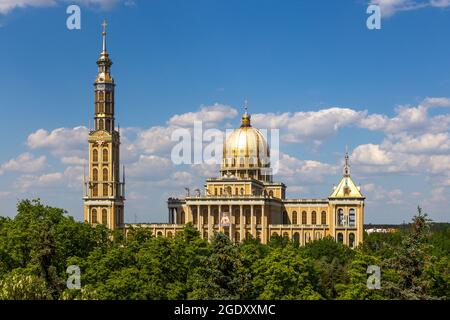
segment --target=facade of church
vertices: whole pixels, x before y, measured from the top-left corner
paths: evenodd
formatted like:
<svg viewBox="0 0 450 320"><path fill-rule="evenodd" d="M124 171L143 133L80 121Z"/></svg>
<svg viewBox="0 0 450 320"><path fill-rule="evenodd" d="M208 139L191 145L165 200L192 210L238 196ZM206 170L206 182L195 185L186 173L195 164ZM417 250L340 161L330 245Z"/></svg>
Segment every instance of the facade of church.
<svg viewBox="0 0 450 320"><path fill-rule="evenodd" d="M120 172L119 151L120 137L114 126L114 82L110 74L111 61L106 50L104 29L103 34L103 49L98 61L99 71L95 84L95 129L89 134L89 178L85 185L84 210L85 221L92 224L103 223L113 230L121 229L126 233L131 228L143 227L151 229L154 235L172 237L183 229L184 225L190 222L199 230L201 237L208 239L216 232L224 232L234 243L250 237L257 238L263 243L267 243L271 236L282 236L296 241L303 245L311 241L330 236L352 248L363 241L364 210L364 197L351 178L348 154L346 155L342 179L327 198L319 199L286 199L286 186L280 182L274 182L270 162L270 149L262 133L251 125L251 116L247 111L243 114L240 127L236 129L227 137L223 147L223 157L218 177L206 179L204 191L181 199L175 198L168 198L168 224L124 224L124 194L125 176L120 181Z"/></svg>

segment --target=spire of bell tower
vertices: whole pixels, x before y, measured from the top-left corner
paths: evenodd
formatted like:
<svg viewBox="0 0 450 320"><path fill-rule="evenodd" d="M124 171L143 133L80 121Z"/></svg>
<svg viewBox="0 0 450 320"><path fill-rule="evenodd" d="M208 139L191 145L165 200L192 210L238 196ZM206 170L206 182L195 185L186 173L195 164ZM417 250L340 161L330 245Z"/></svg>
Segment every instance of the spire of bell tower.
<svg viewBox="0 0 450 320"><path fill-rule="evenodd" d="M349 156L348 151L347 149L345 156L345 161L343 171L344 177L350 177L350 173Z"/></svg>
<svg viewBox="0 0 450 320"><path fill-rule="evenodd" d="M107 24L105 18L102 23L103 33L102 31L103 44L102 48L102 52L106 52L106 30Z"/></svg>

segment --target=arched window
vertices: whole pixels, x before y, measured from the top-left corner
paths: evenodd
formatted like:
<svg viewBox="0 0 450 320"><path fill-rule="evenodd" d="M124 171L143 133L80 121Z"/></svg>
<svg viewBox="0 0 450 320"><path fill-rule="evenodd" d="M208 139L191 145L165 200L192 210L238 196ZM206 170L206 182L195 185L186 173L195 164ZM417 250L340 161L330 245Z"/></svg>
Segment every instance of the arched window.
<svg viewBox="0 0 450 320"><path fill-rule="evenodd" d="M293 211L292 216L292 222L295 226L298 222L298 218L297 213L296 211Z"/></svg>
<svg viewBox="0 0 450 320"><path fill-rule="evenodd" d="M203 234L203 239L208 239L208 233L205 231Z"/></svg>
<svg viewBox="0 0 450 320"><path fill-rule="evenodd" d="M284 225L288 224L289 220L288 217L288 213L285 211L283 211L282 216L282 224L284 224Z"/></svg>
<svg viewBox="0 0 450 320"><path fill-rule="evenodd" d="M108 178L108 169L106 168L104 168L102 172L103 173L102 177L103 179L101 180L106 181L110 180Z"/></svg>
<svg viewBox="0 0 450 320"><path fill-rule="evenodd" d="M279 237L278 233L277 232L273 232L271 237L275 238Z"/></svg>
<svg viewBox="0 0 450 320"><path fill-rule="evenodd" d="M180 216L180 224L185 224L185 212L183 211L181 211Z"/></svg>
<svg viewBox="0 0 450 320"><path fill-rule="evenodd" d="M102 158L103 162L108 162L109 160L109 153L107 148L103 148L103 153Z"/></svg>
<svg viewBox="0 0 450 320"><path fill-rule="evenodd" d="M98 185L96 182L93 187L93 196L96 197L98 196Z"/></svg>
<svg viewBox="0 0 450 320"><path fill-rule="evenodd" d="M343 240L344 238L342 233L338 233L338 234L337 238L339 243L343 243Z"/></svg>
<svg viewBox="0 0 450 320"><path fill-rule="evenodd" d="M236 186L235 191L235 195L239 195L239 190Z"/></svg>
<svg viewBox="0 0 450 320"><path fill-rule="evenodd" d="M355 226L355 209L351 208L349 211L349 225L351 226Z"/></svg>
<svg viewBox="0 0 450 320"><path fill-rule="evenodd" d="M98 151L97 149L93 149L92 157L92 161L94 162L98 162Z"/></svg>
<svg viewBox="0 0 450 320"><path fill-rule="evenodd" d="M167 236L169 239L173 237L173 235L171 231L168 231L167 234Z"/></svg>
<svg viewBox="0 0 450 320"><path fill-rule="evenodd" d="M320 240L322 238L322 234L320 232L316 232L315 237L316 240Z"/></svg>
<svg viewBox="0 0 450 320"><path fill-rule="evenodd" d="M244 195L244 188L241 188L240 190L240 194L243 195Z"/></svg>
<svg viewBox="0 0 450 320"><path fill-rule="evenodd" d="M300 242L300 234L297 232L295 232L293 237L294 243L298 245Z"/></svg>
<svg viewBox="0 0 450 320"><path fill-rule="evenodd" d="M107 224L107 211L108 210L104 209L102 211L102 224L106 226Z"/></svg>
<svg viewBox="0 0 450 320"><path fill-rule="evenodd" d="M98 119L99 126L99 130L104 130L104 123L102 119L100 119L99 121ZM100 105L102 109L103 104L101 103Z"/></svg>
<svg viewBox="0 0 450 320"><path fill-rule="evenodd" d="M235 232L235 242L240 242L240 233L239 232Z"/></svg>
<svg viewBox="0 0 450 320"><path fill-rule="evenodd" d="M321 223L322 225L326 225L327 224L326 213L325 211L322 211L321 216Z"/></svg>
<svg viewBox="0 0 450 320"><path fill-rule="evenodd" d="M231 186L228 186L226 189L227 195L230 196L232 195L232 190Z"/></svg>
<svg viewBox="0 0 450 320"><path fill-rule="evenodd" d="M315 225L317 224L316 213L315 211L312 211L311 216L311 224Z"/></svg>
<svg viewBox="0 0 450 320"><path fill-rule="evenodd" d="M109 119L106 120L106 124L105 128L107 131L111 131L111 120Z"/></svg>
<svg viewBox="0 0 450 320"><path fill-rule="evenodd" d="M307 231L305 234L305 244L309 243L311 238L310 235L309 231L308 233Z"/></svg>
<svg viewBox="0 0 450 320"><path fill-rule="evenodd" d="M92 209L91 216L91 222L92 224L96 224L97 222L97 211L96 209Z"/></svg>
<svg viewBox="0 0 450 320"><path fill-rule="evenodd" d="M104 93L105 92L101 91L99 93L99 99L100 101L104 101Z"/></svg>
<svg viewBox="0 0 450 320"><path fill-rule="evenodd" d="M95 167L93 170L93 181L98 181L98 171Z"/></svg>
<svg viewBox="0 0 450 320"><path fill-rule="evenodd" d="M269 197L274 197L274 194L272 190L270 191L269 192Z"/></svg>
<svg viewBox="0 0 450 320"><path fill-rule="evenodd" d="M103 183L103 196L107 197L109 195L108 184L109 183Z"/></svg>
<svg viewBox="0 0 450 320"><path fill-rule="evenodd" d="M245 235L245 239L250 239L251 235L250 232L246 232Z"/></svg>
<svg viewBox="0 0 450 320"><path fill-rule="evenodd" d="M288 239L289 239L289 236L287 232L284 232L283 234L283 238Z"/></svg>
<svg viewBox="0 0 450 320"><path fill-rule="evenodd" d="M349 236L349 245L352 249L354 247L355 243L355 237L354 233L350 233Z"/></svg>
<svg viewBox="0 0 450 320"><path fill-rule="evenodd" d="M261 231L257 231L256 236L257 239L260 240L261 240Z"/></svg>
<svg viewBox="0 0 450 320"><path fill-rule="evenodd" d="M157 234L158 237L161 237L163 235L161 231L158 231Z"/></svg>
<svg viewBox="0 0 450 320"><path fill-rule="evenodd" d="M344 211L341 207L339 210L338 208L338 217L337 215L338 220L338 224L339 226L343 226L344 224Z"/></svg>
<svg viewBox="0 0 450 320"><path fill-rule="evenodd" d="M307 215L306 211L303 211L302 214L302 224L305 225L307 224Z"/></svg>

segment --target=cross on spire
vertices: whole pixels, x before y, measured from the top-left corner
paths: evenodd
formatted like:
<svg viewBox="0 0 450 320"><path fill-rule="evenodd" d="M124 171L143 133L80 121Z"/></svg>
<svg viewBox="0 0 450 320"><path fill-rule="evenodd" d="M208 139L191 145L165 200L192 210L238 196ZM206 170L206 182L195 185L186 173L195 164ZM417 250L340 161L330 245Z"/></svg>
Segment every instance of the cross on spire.
<svg viewBox="0 0 450 320"><path fill-rule="evenodd" d="M106 52L106 30L107 24L105 19L104 19L101 25L102 25L103 31L102 30L103 44L103 52Z"/></svg>
<svg viewBox="0 0 450 320"><path fill-rule="evenodd" d="M245 114L248 114L248 101L246 98L244 101L244 106Z"/></svg>

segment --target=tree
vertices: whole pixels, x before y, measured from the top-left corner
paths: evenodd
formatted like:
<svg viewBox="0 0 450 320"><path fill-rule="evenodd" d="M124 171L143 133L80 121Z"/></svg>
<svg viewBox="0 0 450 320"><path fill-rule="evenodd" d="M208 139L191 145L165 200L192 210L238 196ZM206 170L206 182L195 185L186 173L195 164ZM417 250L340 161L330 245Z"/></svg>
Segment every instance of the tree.
<svg viewBox="0 0 450 320"><path fill-rule="evenodd" d="M318 285L318 274L312 262L307 258L302 257L294 245L290 244L283 248L273 248L266 257L256 262L254 266L254 274L253 285L258 294L256 299L292 299L313 300L322 299Z"/></svg>

